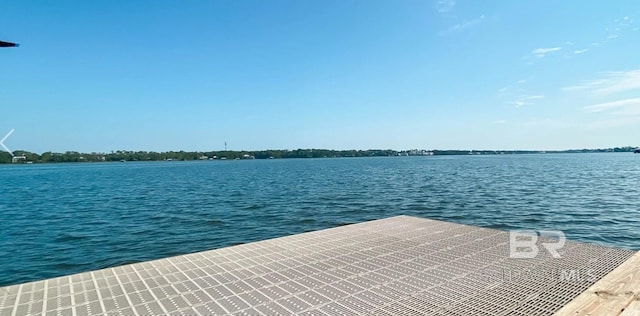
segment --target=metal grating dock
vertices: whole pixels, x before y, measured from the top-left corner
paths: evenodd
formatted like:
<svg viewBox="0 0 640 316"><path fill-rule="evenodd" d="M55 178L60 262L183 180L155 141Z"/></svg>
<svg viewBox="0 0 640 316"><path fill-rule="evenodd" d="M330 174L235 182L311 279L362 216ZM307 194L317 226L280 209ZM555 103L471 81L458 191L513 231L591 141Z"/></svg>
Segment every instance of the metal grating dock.
<svg viewBox="0 0 640 316"><path fill-rule="evenodd" d="M559 251L561 258L553 258L542 248L537 257L528 259L509 259L509 232L405 216L390 218L208 251L0 288L0 316L31 315L220 315L224 314L243 315L353 315L357 314L402 315L551 315L633 255L632 251L587 244L568 242Z"/></svg>

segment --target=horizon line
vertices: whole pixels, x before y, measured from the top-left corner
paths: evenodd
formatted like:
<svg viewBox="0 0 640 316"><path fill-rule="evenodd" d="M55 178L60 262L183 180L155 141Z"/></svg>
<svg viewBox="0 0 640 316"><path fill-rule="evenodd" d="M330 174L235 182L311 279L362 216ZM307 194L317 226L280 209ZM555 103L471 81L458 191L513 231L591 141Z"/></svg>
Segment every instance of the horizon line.
<svg viewBox="0 0 640 316"><path fill-rule="evenodd" d="M423 149L418 148L406 149L384 149L380 148L358 149L339 149L317 148L276 149L240 150L190 150L164 150L160 151L154 150L130 150L122 149L106 151L90 151L90 152L71 150L63 151L51 151L35 152L21 149L13 150L14 153L21 152L31 153L41 155L45 153L68 153L72 152L84 154L111 154L119 152L138 152L157 153L180 152L200 153L215 152L253 152L276 151L295 151L300 150L307 151L311 150L338 151L391 151L398 152L421 151L431 152L440 151L457 151L480 152L554 152L583 151L585 150L596 151L622 149L629 148L638 149L640 146L620 146L601 148L580 148L558 149ZM0 153L9 153L0 149Z"/></svg>

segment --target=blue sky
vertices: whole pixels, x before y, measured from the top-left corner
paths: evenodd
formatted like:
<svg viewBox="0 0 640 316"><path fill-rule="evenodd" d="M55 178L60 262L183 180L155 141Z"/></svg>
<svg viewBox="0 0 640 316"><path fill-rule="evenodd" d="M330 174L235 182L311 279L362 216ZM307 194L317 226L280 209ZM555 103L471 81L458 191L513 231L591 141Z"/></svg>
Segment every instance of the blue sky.
<svg viewBox="0 0 640 316"><path fill-rule="evenodd" d="M444 0L422 1L279 0L259 1L153 1L0 1L0 40L20 42L21 47L0 49L0 134L16 129L5 143L13 150L107 152L111 150L223 150L225 140L234 150L317 148L346 149L562 149L640 145L640 6L634 1L480 1Z"/></svg>

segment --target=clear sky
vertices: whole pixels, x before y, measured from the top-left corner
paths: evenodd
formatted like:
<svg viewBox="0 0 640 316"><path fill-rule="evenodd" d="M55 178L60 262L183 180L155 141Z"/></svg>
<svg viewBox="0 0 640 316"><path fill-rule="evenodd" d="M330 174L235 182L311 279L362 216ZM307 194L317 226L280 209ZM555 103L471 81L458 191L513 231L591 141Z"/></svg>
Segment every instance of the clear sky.
<svg viewBox="0 0 640 316"><path fill-rule="evenodd" d="M586 1L364 0L92 1L29 1L9 0L0 2L0 40L19 42L20 48L0 48L0 138L11 129L16 130L5 143L12 150L106 152L113 150L221 150L227 141L231 150L318 148L339 149L563 149L640 145L640 6L638 1Z"/></svg>

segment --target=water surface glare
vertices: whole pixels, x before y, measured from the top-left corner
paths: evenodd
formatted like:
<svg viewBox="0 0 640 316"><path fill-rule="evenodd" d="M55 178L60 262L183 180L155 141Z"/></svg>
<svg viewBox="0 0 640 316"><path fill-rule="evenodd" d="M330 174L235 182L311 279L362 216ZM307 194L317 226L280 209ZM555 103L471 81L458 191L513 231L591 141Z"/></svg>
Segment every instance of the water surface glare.
<svg viewBox="0 0 640 316"><path fill-rule="evenodd" d="M640 250L640 155L618 153L614 154L560 154L314 159L172 162L145 162L21 165L0 165L0 286L13 284L216 248L403 214L500 229L543 229L564 231L569 239Z"/></svg>

